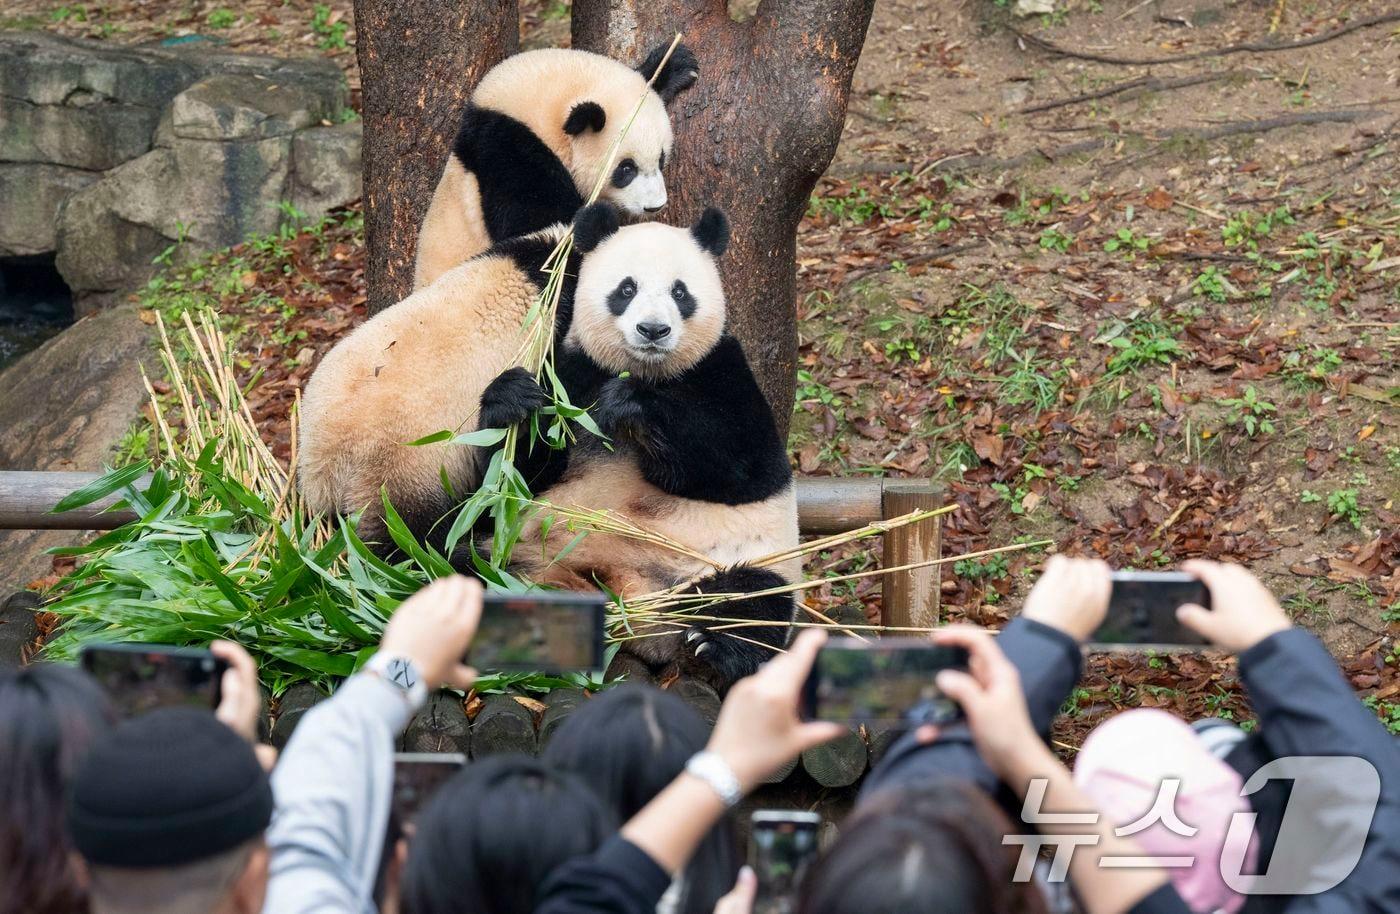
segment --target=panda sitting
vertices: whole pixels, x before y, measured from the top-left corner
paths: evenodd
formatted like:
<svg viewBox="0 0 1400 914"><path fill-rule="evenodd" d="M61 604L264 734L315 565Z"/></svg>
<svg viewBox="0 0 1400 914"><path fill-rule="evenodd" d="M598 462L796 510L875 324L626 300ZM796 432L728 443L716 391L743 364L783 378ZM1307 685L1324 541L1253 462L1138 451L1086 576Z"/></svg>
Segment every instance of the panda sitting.
<svg viewBox="0 0 1400 914"><path fill-rule="evenodd" d="M556 506L617 514L709 558L714 564L635 538L592 532L565 551L574 536L561 523L544 530L536 517L512 552L512 564L536 581L574 589L606 588L626 598L696 580L690 592L753 592L798 580L801 564L794 560L769 569L744 564L798 544L797 511L789 461L771 413L736 338L725 332L726 306L716 262L729 243L726 215L711 207L689 229L658 226L644 236L619 232L618 212L606 203L583 210L575 221L575 249L583 253L569 328L554 365L573 402L586 407L612 443L585 434L564 453L539 447L517 462L535 492ZM724 690L786 645L795 608L791 594L743 599L716 607L710 615L772 623L741 628L732 635L699 620L685 631L641 624L622 650L657 672L676 661ZM481 426L504 427L525 421L546 399L533 378L520 368L504 372L482 393Z"/></svg>

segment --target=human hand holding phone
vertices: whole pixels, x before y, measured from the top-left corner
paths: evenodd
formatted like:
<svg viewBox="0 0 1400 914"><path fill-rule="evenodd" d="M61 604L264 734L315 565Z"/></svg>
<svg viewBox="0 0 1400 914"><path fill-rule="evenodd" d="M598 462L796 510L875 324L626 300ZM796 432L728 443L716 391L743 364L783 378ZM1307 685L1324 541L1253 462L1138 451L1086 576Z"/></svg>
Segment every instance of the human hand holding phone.
<svg viewBox="0 0 1400 914"><path fill-rule="evenodd" d="M476 671L460 662L474 636L481 613L483 589L479 581L458 575L437 579L416 593L397 608L388 624L380 644L381 652L410 659L418 669L424 682L432 689L444 684L465 690L475 681Z"/></svg>
<svg viewBox="0 0 1400 914"><path fill-rule="evenodd" d="M820 649L827 639L826 633L818 629L807 629L799 634L786 651L765 663L758 672L741 680L731 688L722 706L707 748L721 757L730 767L746 794L783 765L807 749L835 738L846 731L840 725L828 722L804 722L799 719L798 708L801 691Z"/></svg>
<svg viewBox="0 0 1400 914"><path fill-rule="evenodd" d="M215 711L215 717L251 744L258 744L258 724L262 709L262 698L258 685L256 664L246 650L234 642L220 640L210 644L209 651L227 664L220 681L220 699Z"/></svg>
<svg viewBox="0 0 1400 914"><path fill-rule="evenodd" d="M965 625L953 625L934 633L935 643L963 647L969 654L969 666L967 672L951 669L940 671L936 680L938 687L961 706L979 754L1001 779L1008 781L1018 763L1049 753L1034 729L1023 693L1018 671L995 642L995 637L987 631Z"/></svg>
<svg viewBox="0 0 1400 914"><path fill-rule="evenodd" d="M1049 558L1042 573L1025 602L1021 615L1057 629L1081 642L1085 641L1099 628L1107 612L1111 591L1110 568L1103 560L1054 555Z"/></svg>
<svg viewBox="0 0 1400 914"><path fill-rule="evenodd" d="M1182 569L1197 578L1206 586L1211 598L1211 609L1189 603L1177 609L1177 618L1184 625L1213 643L1234 653L1240 653L1275 633L1292 627L1291 621L1270 592L1259 580L1242 566L1203 560L1192 560L1183 564Z"/></svg>

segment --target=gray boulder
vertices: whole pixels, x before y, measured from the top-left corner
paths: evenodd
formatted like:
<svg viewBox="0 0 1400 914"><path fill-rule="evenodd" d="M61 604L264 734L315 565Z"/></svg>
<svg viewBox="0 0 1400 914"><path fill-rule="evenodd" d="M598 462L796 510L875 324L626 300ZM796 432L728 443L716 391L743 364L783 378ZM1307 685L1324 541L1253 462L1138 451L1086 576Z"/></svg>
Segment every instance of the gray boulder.
<svg viewBox="0 0 1400 914"><path fill-rule="evenodd" d="M291 201L298 210L312 217L318 217L335 207L343 205L361 197L361 166L362 134L360 122L355 121L329 127L314 127L297 133L292 144L292 174Z"/></svg>
<svg viewBox="0 0 1400 914"><path fill-rule="evenodd" d="M18 162L0 162L0 245L0 255L31 255L55 250L58 210L68 196L99 179L98 173L53 164Z"/></svg>
<svg viewBox="0 0 1400 914"><path fill-rule="evenodd" d="M140 321L134 307L127 306L108 310L82 320L0 372L0 466L16 470L100 470L112 448L137 417L145 398L139 367L144 363L148 372L155 370L154 328ZM73 543L74 533L61 531L0 531L0 600L50 571L47 549Z"/></svg>

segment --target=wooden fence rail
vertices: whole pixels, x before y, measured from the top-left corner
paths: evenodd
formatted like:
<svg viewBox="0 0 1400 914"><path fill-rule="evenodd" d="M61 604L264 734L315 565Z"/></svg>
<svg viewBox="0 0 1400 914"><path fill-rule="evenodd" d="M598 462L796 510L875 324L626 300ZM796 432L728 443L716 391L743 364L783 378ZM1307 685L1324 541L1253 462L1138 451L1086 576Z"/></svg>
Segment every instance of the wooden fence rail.
<svg viewBox="0 0 1400 914"><path fill-rule="evenodd" d="M941 493L927 480L864 478L798 478L797 485L800 530L805 534L820 535L844 532L920 509L931 509L941 506ZM49 513L62 498L100 477L98 473L41 471L0 471L0 529L109 530L135 519L131 511L110 509L117 499L110 497L79 509L59 514ZM884 584L884 622L891 625L928 627L937 622L939 594L939 576L936 568L893 574ZM940 556L939 518L897 529L885 537L883 563L890 568Z"/></svg>

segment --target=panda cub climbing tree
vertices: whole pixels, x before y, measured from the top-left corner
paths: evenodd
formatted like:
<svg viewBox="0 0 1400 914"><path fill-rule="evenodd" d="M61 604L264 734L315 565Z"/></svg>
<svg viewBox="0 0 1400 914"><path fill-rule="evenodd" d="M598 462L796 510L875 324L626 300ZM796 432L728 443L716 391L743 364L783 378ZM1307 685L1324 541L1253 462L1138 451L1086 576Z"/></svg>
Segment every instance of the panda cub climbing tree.
<svg viewBox="0 0 1400 914"><path fill-rule="evenodd" d="M634 217L658 211L668 199L662 170L672 151L672 128L665 106L697 81L700 68L692 51L681 43L661 67L668 45L657 46L635 70L608 57L576 49L540 49L513 55L487 73L470 97L454 144L419 233L414 288L421 289L453 267L503 241L570 221L591 191L611 147L639 102L643 105L623 139L601 195ZM645 85L656 74L650 92Z"/></svg>
<svg viewBox="0 0 1400 914"><path fill-rule="evenodd" d="M768 568L746 564L798 544L797 511L789 461L771 412L737 340L725 331L726 307L716 261L728 246L729 228L725 214L711 207L689 229L657 226L644 235L619 228L619 213L606 203L582 210L575 222L575 249L583 254L568 328L554 366L573 403L586 406L612 444L585 433L563 453L538 446L517 463L537 495L557 506L615 513L707 557L709 562L639 539L592 532L565 550L574 536L562 523L543 530L547 509L531 522L512 552L512 566L535 581L576 589L604 587L627 598L693 581L692 592L751 593L798 580L800 565L795 561ZM639 625L622 649L657 672L675 661L724 688L750 673L787 643L795 607L790 593L735 600L718 607L715 614L760 623L728 634L699 621L682 633ZM502 427L525 421L546 399L533 378L520 368L498 376L482 395L482 426Z"/></svg>

